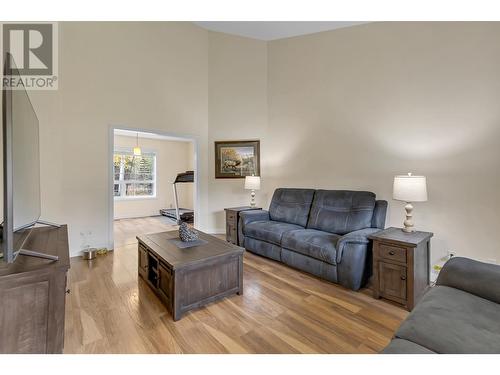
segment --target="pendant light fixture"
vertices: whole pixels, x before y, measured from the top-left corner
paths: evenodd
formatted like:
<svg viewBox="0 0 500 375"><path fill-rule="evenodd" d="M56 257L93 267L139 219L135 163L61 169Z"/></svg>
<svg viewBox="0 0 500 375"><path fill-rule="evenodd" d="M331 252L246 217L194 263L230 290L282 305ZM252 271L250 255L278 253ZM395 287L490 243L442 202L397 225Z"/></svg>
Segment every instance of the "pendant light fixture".
<svg viewBox="0 0 500 375"><path fill-rule="evenodd" d="M138 138L138 133L137 131L136 141L136 145L133 149L133 152L134 156L141 156L142 154L141 148L139 147Z"/></svg>

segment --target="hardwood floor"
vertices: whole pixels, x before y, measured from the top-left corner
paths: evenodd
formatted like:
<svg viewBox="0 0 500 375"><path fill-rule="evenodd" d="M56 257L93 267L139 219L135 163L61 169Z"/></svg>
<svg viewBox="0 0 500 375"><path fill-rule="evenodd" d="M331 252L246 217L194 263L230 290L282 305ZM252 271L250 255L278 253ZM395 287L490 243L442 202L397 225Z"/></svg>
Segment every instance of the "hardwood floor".
<svg viewBox="0 0 500 375"><path fill-rule="evenodd" d="M393 333L408 313L404 310L380 300L373 299L368 291L354 292L289 268L281 264L247 252L244 259L244 295L231 297L186 314L180 321L174 322L160 301L137 275L137 252L135 236L141 233L156 232L175 228L166 219L158 217L115 221L115 251L101 256L91 263L78 258L72 258L69 281L71 292L67 298L65 344L65 353L375 353L387 345Z"/></svg>
<svg viewBox="0 0 500 375"><path fill-rule="evenodd" d="M126 245L137 244L136 236L141 234L154 233L176 229L175 221L163 216L155 216L151 217L147 217L135 219L123 219L114 221L114 241L115 249L118 249Z"/></svg>

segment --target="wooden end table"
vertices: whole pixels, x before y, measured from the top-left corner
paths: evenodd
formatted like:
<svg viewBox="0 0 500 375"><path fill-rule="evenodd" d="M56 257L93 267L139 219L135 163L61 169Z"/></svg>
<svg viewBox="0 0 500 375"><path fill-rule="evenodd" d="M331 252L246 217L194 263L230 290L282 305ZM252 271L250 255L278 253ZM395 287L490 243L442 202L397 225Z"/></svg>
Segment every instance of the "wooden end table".
<svg viewBox="0 0 500 375"><path fill-rule="evenodd" d="M226 240L232 244L239 245L239 216L240 212L244 211L253 210L259 210L263 209L259 207L244 206L240 207L224 208L226 214Z"/></svg>
<svg viewBox="0 0 500 375"><path fill-rule="evenodd" d="M373 241L373 294L375 298L384 298L396 302L411 311L423 295L429 286L430 270L430 239L434 233L417 231L410 233L403 232L400 228L391 227L369 236Z"/></svg>

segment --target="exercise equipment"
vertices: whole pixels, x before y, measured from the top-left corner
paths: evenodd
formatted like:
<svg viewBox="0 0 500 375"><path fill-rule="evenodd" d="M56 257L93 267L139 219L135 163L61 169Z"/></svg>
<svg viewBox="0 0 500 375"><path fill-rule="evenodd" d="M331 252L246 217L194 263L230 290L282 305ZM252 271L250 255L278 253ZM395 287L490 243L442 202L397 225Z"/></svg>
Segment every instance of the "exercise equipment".
<svg viewBox="0 0 500 375"><path fill-rule="evenodd" d="M185 171L187 172L177 174L176 180L172 183L173 188L175 208L165 209L160 209L160 214L175 220L179 224L182 222L193 223L194 219L194 211L191 209L179 208L178 200L177 185L179 183L194 183L194 171Z"/></svg>

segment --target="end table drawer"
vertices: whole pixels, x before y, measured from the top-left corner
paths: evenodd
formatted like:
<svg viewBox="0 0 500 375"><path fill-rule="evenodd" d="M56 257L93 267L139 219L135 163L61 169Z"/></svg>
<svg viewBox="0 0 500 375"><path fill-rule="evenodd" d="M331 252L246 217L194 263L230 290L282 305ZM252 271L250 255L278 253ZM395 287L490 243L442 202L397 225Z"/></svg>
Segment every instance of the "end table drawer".
<svg viewBox="0 0 500 375"><path fill-rule="evenodd" d="M379 245L379 257L384 259L391 260L402 263L407 263L406 249L404 248L394 246L383 243Z"/></svg>

